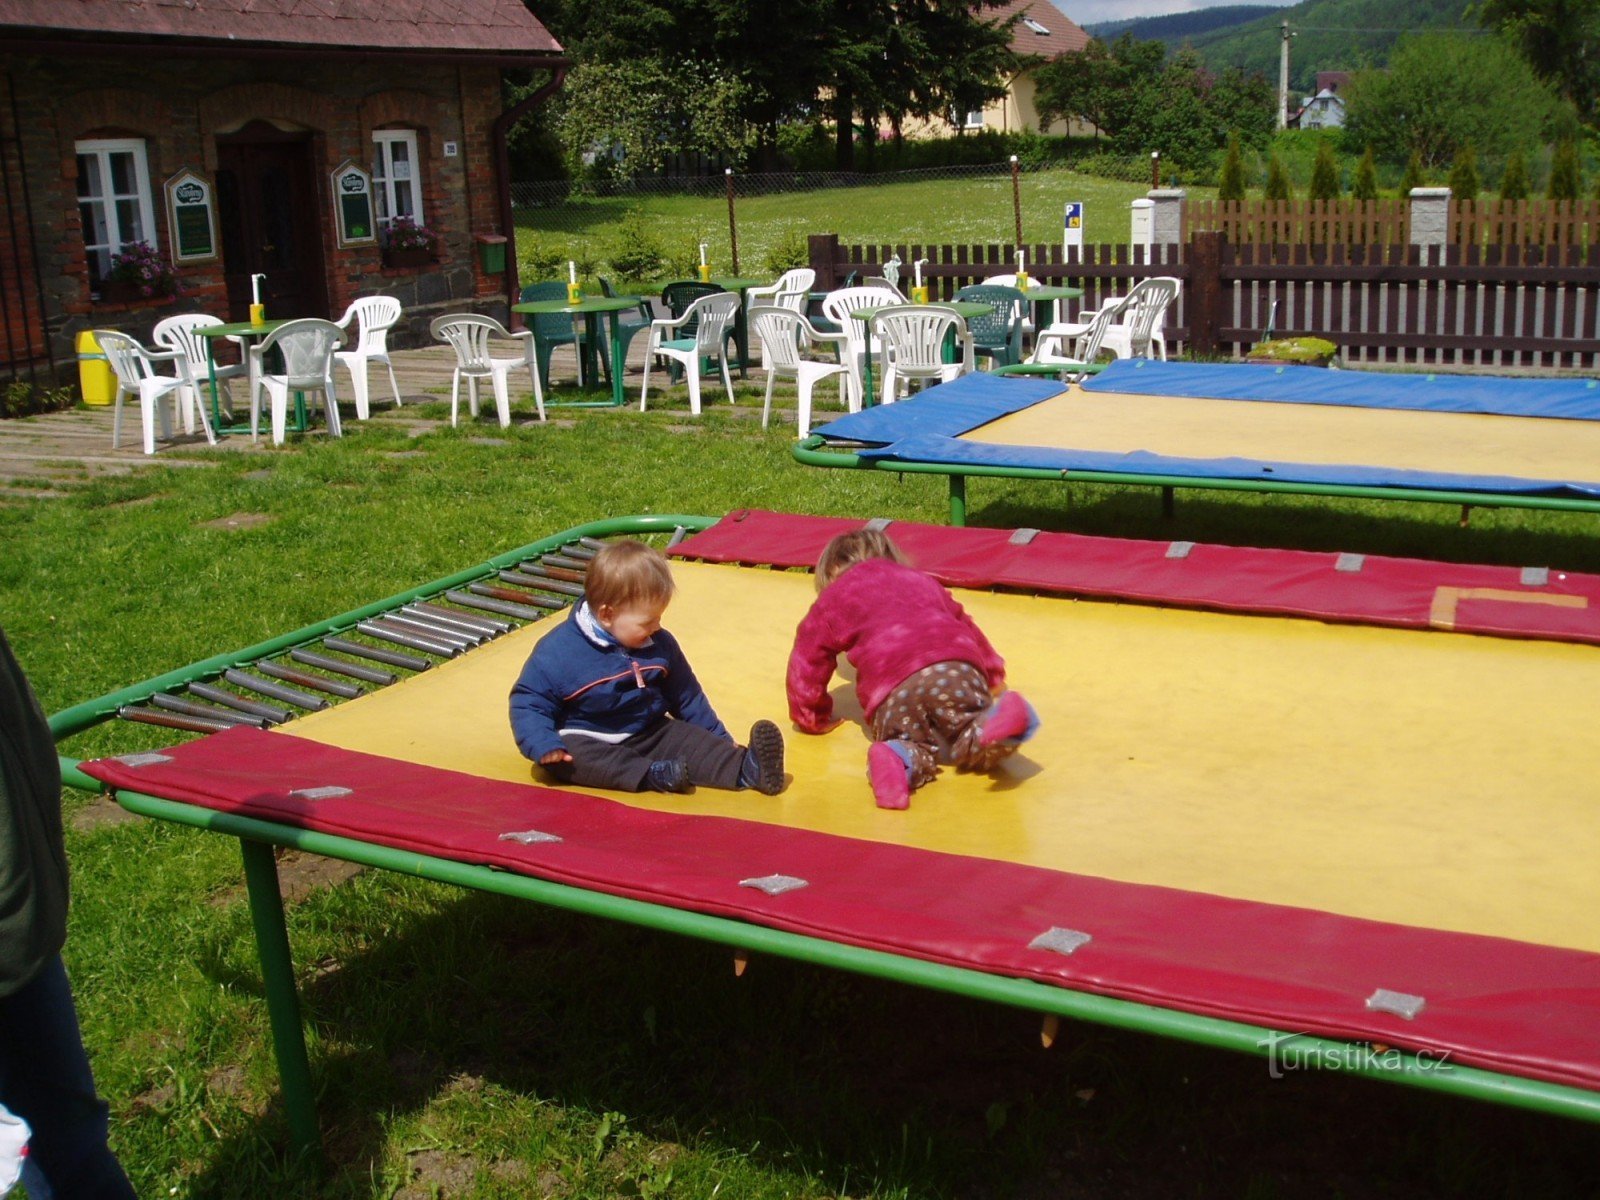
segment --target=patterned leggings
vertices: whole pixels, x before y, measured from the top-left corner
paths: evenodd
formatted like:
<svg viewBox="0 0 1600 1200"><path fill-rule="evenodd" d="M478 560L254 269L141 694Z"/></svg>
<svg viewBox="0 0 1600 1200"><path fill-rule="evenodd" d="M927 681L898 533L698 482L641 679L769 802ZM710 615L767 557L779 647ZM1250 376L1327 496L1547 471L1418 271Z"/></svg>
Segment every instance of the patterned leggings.
<svg viewBox="0 0 1600 1200"><path fill-rule="evenodd" d="M994 703L984 673L970 663L955 661L933 664L914 673L891 692L872 717L872 732L877 741L897 741L911 753L910 786L917 789L937 777L940 763L979 772L990 771L1016 750L1016 744L979 745L981 719Z"/></svg>

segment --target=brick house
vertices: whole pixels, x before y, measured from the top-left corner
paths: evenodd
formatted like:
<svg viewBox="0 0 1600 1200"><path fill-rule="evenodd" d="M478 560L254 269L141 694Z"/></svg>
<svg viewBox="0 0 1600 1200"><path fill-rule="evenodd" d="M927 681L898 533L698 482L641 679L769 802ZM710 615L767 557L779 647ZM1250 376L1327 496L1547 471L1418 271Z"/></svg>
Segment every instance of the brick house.
<svg viewBox="0 0 1600 1200"><path fill-rule="evenodd" d="M557 42L519 0L0 0L0 380L71 361L74 336L85 327L117 327L143 338L162 316L193 310L244 320L257 272L269 316L339 316L356 296L383 292L401 299L407 314L397 344L425 339L428 320L444 310L471 309L504 315L517 286L514 254L497 270L495 238L511 236L505 137L512 122L559 88L568 64ZM141 240L174 265L181 295L127 299L107 276L113 254ZM407 216L441 235L431 261L403 266L384 246L388 227ZM509 109L502 101L503 68L549 72L538 92Z"/></svg>

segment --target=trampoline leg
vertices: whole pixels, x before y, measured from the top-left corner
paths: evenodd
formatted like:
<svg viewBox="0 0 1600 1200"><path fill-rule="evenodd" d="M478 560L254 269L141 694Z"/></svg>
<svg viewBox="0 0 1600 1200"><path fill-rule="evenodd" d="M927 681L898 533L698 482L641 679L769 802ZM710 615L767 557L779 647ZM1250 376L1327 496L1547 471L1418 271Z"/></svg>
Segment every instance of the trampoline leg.
<svg viewBox="0 0 1600 1200"><path fill-rule="evenodd" d="M950 524L960 528L966 525L966 477L959 475L950 475L949 483Z"/></svg>
<svg viewBox="0 0 1600 1200"><path fill-rule="evenodd" d="M1175 516L1175 489L1167 485L1161 488L1162 496L1162 514L1164 518L1170 519Z"/></svg>
<svg viewBox="0 0 1600 1200"><path fill-rule="evenodd" d="M240 838L252 920L262 972L264 990L292 1146L296 1153L315 1163L320 1160L321 1147L307 1055L273 849L266 843Z"/></svg>

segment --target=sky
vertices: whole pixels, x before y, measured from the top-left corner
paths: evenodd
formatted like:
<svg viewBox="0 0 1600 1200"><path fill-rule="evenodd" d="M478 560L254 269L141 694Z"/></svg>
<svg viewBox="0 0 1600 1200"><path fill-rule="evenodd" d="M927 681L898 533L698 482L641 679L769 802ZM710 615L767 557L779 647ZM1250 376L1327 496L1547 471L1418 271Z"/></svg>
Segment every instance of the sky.
<svg viewBox="0 0 1600 1200"><path fill-rule="evenodd" d="M1221 6L1212 0L1054 0L1055 5L1080 26L1105 21L1136 18L1194 11ZM1230 0L1230 2L1286 6L1297 0Z"/></svg>

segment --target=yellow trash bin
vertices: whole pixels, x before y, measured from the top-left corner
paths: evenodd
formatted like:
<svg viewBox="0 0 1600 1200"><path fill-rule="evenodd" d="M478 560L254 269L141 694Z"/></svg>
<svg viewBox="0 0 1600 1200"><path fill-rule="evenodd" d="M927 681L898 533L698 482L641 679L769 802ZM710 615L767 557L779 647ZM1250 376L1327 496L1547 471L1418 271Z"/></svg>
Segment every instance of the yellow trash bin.
<svg viewBox="0 0 1600 1200"><path fill-rule="evenodd" d="M108 361L92 331L86 330L77 334L76 347L79 361L80 387L84 403L91 405L110 405L114 399L116 388L116 379Z"/></svg>

